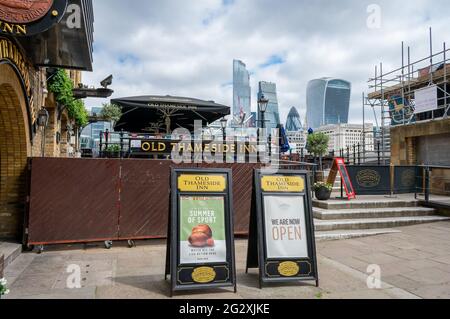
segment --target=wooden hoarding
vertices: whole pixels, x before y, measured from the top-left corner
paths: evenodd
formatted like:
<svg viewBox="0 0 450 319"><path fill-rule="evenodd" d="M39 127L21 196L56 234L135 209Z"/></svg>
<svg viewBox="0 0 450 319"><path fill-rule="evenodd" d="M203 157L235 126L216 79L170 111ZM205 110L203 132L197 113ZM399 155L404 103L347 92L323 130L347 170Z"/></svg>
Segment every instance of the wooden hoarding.
<svg viewBox="0 0 450 319"><path fill-rule="evenodd" d="M169 238L167 247L166 276L170 274L171 282L171 294L178 291L229 287L233 287L236 293L236 280L234 246L232 196L232 171L228 169L173 169L171 176L171 211L169 223Z"/></svg>
<svg viewBox="0 0 450 319"><path fill-rule="evenodd" d="M314 230L310 184L307 171L280 171L275 174L267 174L260 170L255 170L253 201L250 224L250 232L247 260L247 271L251 268L259 268L260 285L261 289L263 284L272 282L315 281L318 287L318 277Z"/></svg>

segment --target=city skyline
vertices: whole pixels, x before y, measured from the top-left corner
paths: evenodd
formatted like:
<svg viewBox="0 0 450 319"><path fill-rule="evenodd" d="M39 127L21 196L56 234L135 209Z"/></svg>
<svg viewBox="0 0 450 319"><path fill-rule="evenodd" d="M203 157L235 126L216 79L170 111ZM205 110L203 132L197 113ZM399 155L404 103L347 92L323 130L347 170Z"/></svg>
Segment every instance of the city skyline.
<svg viewBox="0 0 450 319"><path fill-rule="evenodd" d="M427 55L429 50L428 27L433 27L434 47L437 51L448 37L445 13L440 9L446 2L436 1L432 7L425 2L401 2L377 1L381 8L381 28L368 28L367 21L370 15L367 10L372 1L354 1L346 0L342 3L323 1L282 1L275 3L267 1L241 0L228 1L212 0L191 3L175 1L141 1L126 2L115 0L97 0L93 3L96 14L94 54L94 68L97 72L84 74L83 82L87 85L96 85L109 74L114 74L113 88L115 92L113 98L128 96L155 94L179 96L189 96L233 106L233 92L231 62L234 58L244 60L251 75L251 86L256 90L259 79L277 83L281 118L285 119L292 105L298 106L302 120L306 111L306 85L309 80L325 76L348 79L354 85L351 100L350 122L362 122L361 94L368 91L367 81L374 74L374 66L383 61L385 70L393 69L398 63L402 40L411 48L412 61ZM109 21L129 21L128 29ZM86 102L89 107L99 105L99 100L91 99ZM411 19L398 19L396 13L400 10ZM256 94L252 94L252 111L256 111ZM148 43L158 43L158 50L149 50ZM368 120L373 121L372 114L367 114ZM109 37L114 33L114 41Z"/></svg>

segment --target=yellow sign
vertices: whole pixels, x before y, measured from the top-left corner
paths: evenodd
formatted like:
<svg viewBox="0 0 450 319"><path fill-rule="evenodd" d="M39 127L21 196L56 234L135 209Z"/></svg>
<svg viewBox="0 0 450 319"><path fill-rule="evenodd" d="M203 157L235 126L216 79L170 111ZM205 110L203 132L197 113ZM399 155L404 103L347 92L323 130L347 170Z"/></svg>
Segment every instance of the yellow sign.
<svg viewBox="0 0 450 319"><path fill-rule="evenodd" d="M263 176L261 180L261 187L264 192L274 192L291 193L295 193L304 192L305 188L305 181L303 177L297 176Z"/></svg>
<svg viewBox="0 0 450 319"><path fill-rule="evenodd" d="M224 192L227 187L226 177L223 175L204 175L190 174L188 175L180 175L178 178L178 185L179 191L184 192Z"/></svg>
<svg viewBox="0 0 450 319"><path fill-rule="evenodd" d="M192 274L192 278L194 282L202 284L206 284L214 281L216 277L216 273L214 269L210 267L199 267L194 270Z"/></svg>
<svg viewBox="0 0 450 319"><path fill-rule="evenodd" d="M283 262L279 264L278 270L279 274L285 277L293 277L299 274L300 270L300 268L297 263L293 262Z"/></svg>

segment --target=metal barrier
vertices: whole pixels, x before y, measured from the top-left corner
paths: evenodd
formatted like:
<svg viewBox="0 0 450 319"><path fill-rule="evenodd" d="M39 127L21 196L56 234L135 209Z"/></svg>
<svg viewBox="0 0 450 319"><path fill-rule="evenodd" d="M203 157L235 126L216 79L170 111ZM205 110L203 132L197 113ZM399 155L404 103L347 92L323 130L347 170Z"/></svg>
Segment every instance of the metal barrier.
<svg viewBox="0 0 450 319"><path fill-rule="evenodd" d="M419 174L417 174L416 179L417 187L415 197L427 205L450 209L450 166L435 166L423 165L418 167Z"/></svg>

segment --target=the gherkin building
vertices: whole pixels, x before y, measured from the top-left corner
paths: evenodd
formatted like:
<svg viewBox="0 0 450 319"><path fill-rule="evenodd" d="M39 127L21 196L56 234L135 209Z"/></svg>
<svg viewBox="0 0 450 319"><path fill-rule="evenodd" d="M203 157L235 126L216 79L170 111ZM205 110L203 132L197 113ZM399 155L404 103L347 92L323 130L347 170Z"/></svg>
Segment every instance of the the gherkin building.
<svg viewBox="0 0 450 319"><path fill-rule="evenodd" d="M303 131L303 127L301 121L300 115L295 107L292 107L288 115L286 123L286 131L291 132L296 132Z"/></svg>

